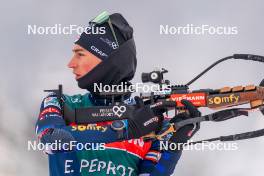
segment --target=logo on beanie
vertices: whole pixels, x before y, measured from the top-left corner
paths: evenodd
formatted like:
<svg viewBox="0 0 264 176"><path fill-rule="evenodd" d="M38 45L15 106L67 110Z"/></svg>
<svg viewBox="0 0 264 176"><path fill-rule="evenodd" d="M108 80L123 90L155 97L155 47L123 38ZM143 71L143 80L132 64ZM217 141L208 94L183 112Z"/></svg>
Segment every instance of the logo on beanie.
<svg viewBox="0 0 264 176"><path fill-rule="evenodd" d="M103 57L105 57L109 56L94 46L92 44L91 49L92 50L96 52L96 53Z"/></svg>
<svg viewBox="0 0 264 176"><path fill-rule="evenodd" d="M114 42L113 42L107 38L104 38L100 37L100 41L101 40L105 43L110 47L113 49L117 49L118 48L118 44Z"/></svg>

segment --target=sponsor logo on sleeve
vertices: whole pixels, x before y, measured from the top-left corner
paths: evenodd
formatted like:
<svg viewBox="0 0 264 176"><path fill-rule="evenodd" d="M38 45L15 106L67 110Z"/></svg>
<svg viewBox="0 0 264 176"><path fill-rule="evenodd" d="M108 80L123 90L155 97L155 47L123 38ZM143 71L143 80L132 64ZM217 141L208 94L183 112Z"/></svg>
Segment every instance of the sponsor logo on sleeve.
<svg viewBox="0 0 264 176"><path fill-rule="evenodd" d="M61 113L58 109L52 107L46 108L42 111L41 110L39 117L41 121L45 116L46 114L51 113L56 113L60 115L61 115Z"/></svg>
<svg viewBox="0 0 264 176"><path fill-rule="evenodd" d="M57 97L47 97L44 101L44 108L48 107L49 106L55 106L59 108L60 108L60 105L58 101Z"/></svg>

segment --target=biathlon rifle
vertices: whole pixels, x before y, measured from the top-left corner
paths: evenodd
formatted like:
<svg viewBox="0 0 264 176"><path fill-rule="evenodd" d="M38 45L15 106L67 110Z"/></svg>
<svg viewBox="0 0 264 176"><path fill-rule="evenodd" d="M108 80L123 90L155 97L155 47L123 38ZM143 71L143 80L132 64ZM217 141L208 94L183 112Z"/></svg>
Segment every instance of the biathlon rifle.
<svg viewBox="0 0 264 176"><path fill-rule="evenodd" d="M142 73L142 82L151 82L160 85L161 89L158 91L140 95L151 108L163 109L161 111L168 113L168 111L175 110L175 116L185 110L181 102L182 99L186 99L192 102L197 108L204 107L219 111L199 117L192 118L174 123L170 123L168 127L160 133L158 134L153 133L143 137L144 140L157 139L162 140L168 134L177 132L178 129L186 125L199 123L205 121L219 122L243 115L248 117L248 112L259 109L264 116L264 78L258 86L254 85L230 87L224 87L220 89L202 89L190 91L189 87L191 84L216 65L224 61L231 59L239 59L264 62L264 57L262 56L247 54L234 54L233 56L229 56L219 60L211 65L185 85L169 85L170 81L162 79L168 71L164 69L153 71L149 73ZM106 93L102 92L101 95L107 97L113 97L110 106L98 106L83 108L70 109L66 106L63 106L63 101L60 102L64 110L64 118L67 124L85 124L126 119L130 116L126 115L134 110L134 106L124 104L124 96L129 92L111 92ZM264 136L264 129L226 136L225 136L194 142L192 144L199 143L205 141L232 141L252 138ZM62 95L62 87L60 84L58 90L46 90L48 91L55 92L58 96L59 100L63 100ZM249 104L251 108L234 108L235 106ZM115 101L115 96L121 96L120 101Z"/></svg>
<svg viewBox="0 0 264 176"><path fill-rule="evenodd" d="M184 107L181 103L181 99L186 99L193 103L197 108L204 107L219 111L204 116L192 118L175 123L171 123L167 130L163 131L163 133L156 135L154 133L144 137L149 138L156 138L162 140L163 137L169 133L177 132L178 129L189 124L194 124L205 121L219 122L243 115L248 117L248 112L256 110L260 110L264 116L264 78L258 86L252 85L245 86L225 87L218 89L204 89L189 91L189 85L190 85L208 71L221 62L231 59L240 59L264 62L264 57L255 55L243 54L234 54L233 56L229 56L219 60L211 65L185 85L175 85L169 86L169 90L164 89L160 91L151 93L151 95L141 95L141 97L151 102L173 101L177 104L174 108L176 115L182 111ZM264 129L237 134L225 136L193 142L191 144L201 143L207 141L232 141L253 138L264 135ZM163 69L159 70L156 70L149 73L142 73L142 82L150 82L162 85L169 85L169 80L163 80L163 74L169 71ZM251 108L229 108L235 106L249 104ZM169 106L168 110L172 108Z"/></svg>

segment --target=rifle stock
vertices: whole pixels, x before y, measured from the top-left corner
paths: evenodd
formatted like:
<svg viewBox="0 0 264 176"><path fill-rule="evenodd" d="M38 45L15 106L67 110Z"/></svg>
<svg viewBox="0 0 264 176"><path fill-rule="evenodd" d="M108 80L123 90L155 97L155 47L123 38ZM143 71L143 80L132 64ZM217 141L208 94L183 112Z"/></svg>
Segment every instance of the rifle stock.
<svg viewBox="0 0 264 176"><path fill-rule="evenodd" d="M249 85L249 86L242 87L244 86L237 86L232 88L228 87L224 87L220 89L207 91L199 91L199 90L188 93L180 94L174 93L176 94L171 94L169 98L166 100L176 101L177 105L177 107L182 107L183 105L179 102L183 99L186 99L190 101L197 107L207 107L211 109L223 109L229 107L236 106L249 103L251 108L256 108L264 105L264 87L260 86Z"/></svg>

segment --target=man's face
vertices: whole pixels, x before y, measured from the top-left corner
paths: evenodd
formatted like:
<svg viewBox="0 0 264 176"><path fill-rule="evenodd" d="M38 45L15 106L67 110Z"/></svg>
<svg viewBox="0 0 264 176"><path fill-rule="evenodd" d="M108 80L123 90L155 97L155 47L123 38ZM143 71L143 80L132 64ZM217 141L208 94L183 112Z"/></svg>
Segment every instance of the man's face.
<svg viewBox="0 0 264 176"><path fill-rule="evenodd" d="M68 67L73 69L73 74L77 75L76 76L75 78L76 80L87 74L89 72L101 62L101 59L90 53L90 52L83 48L79 45L75 44L72 51L73 51L73 56L68 64Z"/></svg>

